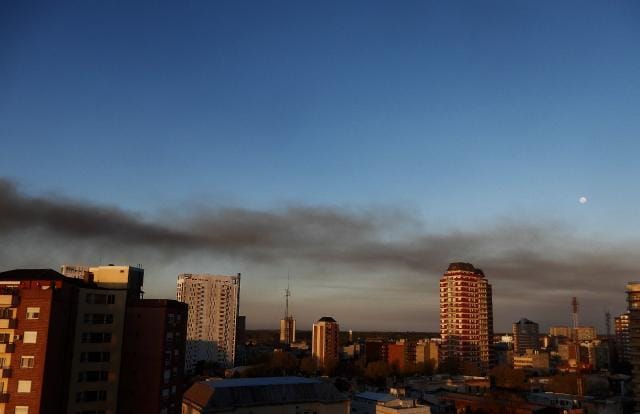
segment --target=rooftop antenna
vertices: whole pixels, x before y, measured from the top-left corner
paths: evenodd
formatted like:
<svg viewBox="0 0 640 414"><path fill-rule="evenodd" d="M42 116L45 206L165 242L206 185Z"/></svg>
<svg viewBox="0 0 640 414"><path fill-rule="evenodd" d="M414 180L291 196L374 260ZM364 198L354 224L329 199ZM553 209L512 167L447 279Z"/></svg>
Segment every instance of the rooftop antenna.
<svg viewBox="0 0 640 414"><path fill-rule="evenodd" d="M573 330L577 329L579 325L578 320L578 302L576 297L572 297L572 316Z"/></svg>

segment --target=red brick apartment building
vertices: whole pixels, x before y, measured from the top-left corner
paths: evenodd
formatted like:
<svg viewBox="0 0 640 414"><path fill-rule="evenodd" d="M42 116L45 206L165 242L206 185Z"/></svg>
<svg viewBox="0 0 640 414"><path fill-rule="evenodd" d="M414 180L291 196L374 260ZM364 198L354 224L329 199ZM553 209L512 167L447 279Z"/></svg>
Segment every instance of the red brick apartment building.
<svg viewBox="0 0 640 414"><path fill-rule="evenodd" d="M0 410L6 413L17 413L22 414L46 412L64 412L69 383L69 368L73 355L70 345L73 339L78 292L83 280L69 280L56 272L49 270L16 270L0 274L0 361L2 368Z"/></svg>

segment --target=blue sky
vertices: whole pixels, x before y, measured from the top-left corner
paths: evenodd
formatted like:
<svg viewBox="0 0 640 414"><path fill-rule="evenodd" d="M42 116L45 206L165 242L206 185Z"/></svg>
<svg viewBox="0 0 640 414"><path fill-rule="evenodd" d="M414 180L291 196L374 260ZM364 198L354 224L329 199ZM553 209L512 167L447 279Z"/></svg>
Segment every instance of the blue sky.
<svg viewBox="0 0 640 414"><path fill-rule="evenodd" d="M136 2L4 2L0 8L0 176L17 181L27 193L38 194L52 192L98 204L117 206L145 215L195 202L263 209L290 203L349 207L398 206L412 210L434 229L472 229L502 218L532 222L549 218L600 238L618 240L634 236L640 223L637 156L640 151L640 6L639 2L519 1L452 2L444 1L376 1ZM582 207L577 200L584 194L590 201Z"/></svg>

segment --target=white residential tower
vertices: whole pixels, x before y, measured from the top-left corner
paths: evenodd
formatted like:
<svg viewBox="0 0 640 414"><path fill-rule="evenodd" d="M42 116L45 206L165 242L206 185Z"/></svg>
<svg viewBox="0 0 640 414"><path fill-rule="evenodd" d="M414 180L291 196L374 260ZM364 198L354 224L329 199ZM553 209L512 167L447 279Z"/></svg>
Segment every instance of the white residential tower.
<svg viewBox="0 0 640 414"><path fill-rule="evenodd" d="M177 283L177 300L189 304L185 369L192 373L198 361L214 361L225 367L233 367L236 355L236 331L239 312L240 274L236 276L229 276L205 274L180 274Z"/></svg>

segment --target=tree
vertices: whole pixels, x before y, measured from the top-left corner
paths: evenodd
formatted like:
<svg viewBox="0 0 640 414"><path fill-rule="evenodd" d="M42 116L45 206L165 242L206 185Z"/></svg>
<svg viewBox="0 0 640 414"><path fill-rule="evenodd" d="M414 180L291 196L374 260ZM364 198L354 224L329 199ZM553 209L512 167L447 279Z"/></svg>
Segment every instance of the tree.
<svg viewBox="0 0 640 414"><path fill-rule="evenodd" d="M526 389L526 376L523 370L515 369L505 364L501 364L493 368L490 372L490 376L497 387L519 390Z"/></svg>
<svg viewBox="0 0 640 414"><path fill-rule="evenodd" d="M286 352L274 352L266 365L267 371L269 375L278 376L295 375L299 370L299 364L298 359L291 354Z"/></svg>
<svg viewBox="0 0 640 414"><path fill-rule="evenodd" d="M311 357L306 357L301 360L300 365L300 370L303 374L311 376L312 375L316 375L317 371L317 362L315 358Z"/></svg>
<svg viewBox="0 0 640 414"><path fill-rule="evenodd" d="M388 377L392 374L392 370L390 366L384 361L375 361L368 364L365 370L364 376L366 381L372 385L383 386L385 385L386 379Z"/></svg>
<svg viewBox="0 0 640 414"><path fill-rule="evenodd" d="M461 371L463 375L472 376L480 376L482 373L478 365L467 361L463 361L461 365Z"/></svg>
<svg viewBox="0 0 640 414"><path fill-rule="evenodd" d="M437 371L442 374L458 375L462 372L460 363L458 359L450 357L448 357L439 365Z"/></svg>

